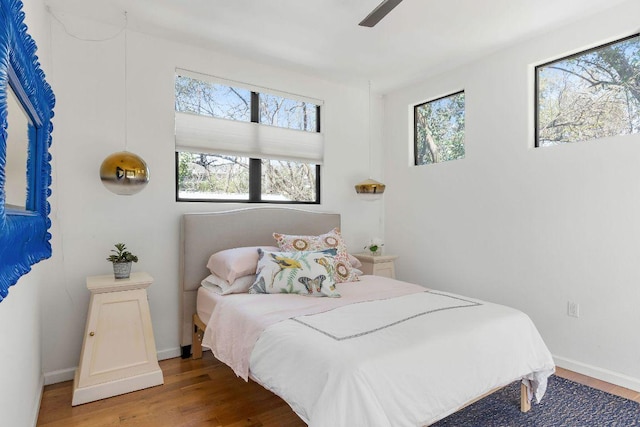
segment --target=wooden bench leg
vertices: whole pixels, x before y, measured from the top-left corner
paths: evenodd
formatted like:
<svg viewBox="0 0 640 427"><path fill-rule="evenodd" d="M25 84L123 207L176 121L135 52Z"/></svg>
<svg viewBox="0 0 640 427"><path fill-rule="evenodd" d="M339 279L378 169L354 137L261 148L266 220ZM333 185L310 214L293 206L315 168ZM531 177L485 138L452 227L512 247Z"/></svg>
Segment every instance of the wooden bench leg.
<svg viewBox="0 0 640 427"><path fill-rule="evenodd" d="M531 408L531 402L528 395L528 390L525 384L521 382L521 393L520 406L521 412L525 413L529 411Z"/></svg>
<svg viewBox="0 0 640 427"><path fill-rule="evenodd" d="M202 347L202 341L204 333L206 327L197 314L193 314L192 335L192 359L201 359L203 354Z"/></svg>

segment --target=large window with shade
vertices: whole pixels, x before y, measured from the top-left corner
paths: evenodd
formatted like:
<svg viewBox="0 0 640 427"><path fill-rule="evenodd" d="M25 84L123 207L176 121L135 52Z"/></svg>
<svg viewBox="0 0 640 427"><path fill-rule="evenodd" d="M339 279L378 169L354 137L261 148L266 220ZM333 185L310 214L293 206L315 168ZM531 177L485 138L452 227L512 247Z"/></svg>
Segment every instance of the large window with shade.
<svg viewBox="0 0 640 427"><path fill-rule="evenodd" d="M181 201L243 202L270 203L320 203L320 167L323 161L324 141L320 126L320 117L322 101L305 97L216 78L193 72L177 70L175 84L176 160L176 200Z"/></svg>

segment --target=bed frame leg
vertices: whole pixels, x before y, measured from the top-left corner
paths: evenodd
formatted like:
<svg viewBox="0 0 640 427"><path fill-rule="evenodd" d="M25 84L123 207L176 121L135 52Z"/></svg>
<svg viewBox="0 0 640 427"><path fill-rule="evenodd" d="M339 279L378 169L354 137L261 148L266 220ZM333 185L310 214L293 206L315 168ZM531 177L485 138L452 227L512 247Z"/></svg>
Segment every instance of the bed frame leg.
<svg viewBox="0 0 640 427"><path fill-rule="evenodd" d="M531 402L528 395L528 390L525 384L521 382L521 389L520 408L521 412L525 413L529 411L531 408Z"/></svg>
<svg viewBox="0 0 640 427"><path fill-rule="evenodd" d="M185 346L181 346L181 359L189 359L191 356L191 345L187 345Z"/></svg>
<svg viewBox="0 0 640 427"><path fill-rule="evenodd" d="M202 322L197 314L193 314L192 337L192 359L201 359L203 354L202 345L202 341L206 325Z"/></svg>

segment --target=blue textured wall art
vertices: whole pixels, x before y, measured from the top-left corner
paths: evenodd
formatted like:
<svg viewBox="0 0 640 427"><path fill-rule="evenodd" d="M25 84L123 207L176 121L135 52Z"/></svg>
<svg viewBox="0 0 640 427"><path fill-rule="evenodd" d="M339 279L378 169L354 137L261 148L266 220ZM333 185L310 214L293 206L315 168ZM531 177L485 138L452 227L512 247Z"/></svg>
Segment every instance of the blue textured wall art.
<svg viewBox="0 0 640 427"><path fill-rule="evenodd" d="M20 277L30 271L32 265L51 256L50 209L47 199L50 194L51 177L50 152L53 110L55 99L52 89L46 81L36 54L36 43L27 32L27 27L24 21L23 3L18 0L0 0L0 205L0 301L7 297L10 286L14 285ZM7 205L5 191L8 137L12 130L8 125L7 98L9 86L11 87L29 119L28 132L28 149L26 167L26 199L24 208L17 208Z"/></svg>

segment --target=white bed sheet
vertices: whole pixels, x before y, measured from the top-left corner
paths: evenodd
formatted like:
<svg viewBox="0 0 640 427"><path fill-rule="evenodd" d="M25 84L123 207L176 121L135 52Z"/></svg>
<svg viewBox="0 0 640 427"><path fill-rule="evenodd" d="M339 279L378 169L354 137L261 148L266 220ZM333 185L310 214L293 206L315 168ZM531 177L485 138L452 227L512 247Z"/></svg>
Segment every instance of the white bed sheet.
<svg viewBox="0 0 640 427"><path fill-rule="evenodd" d="M554 372L553 360L531 320L524 314L514 309L454 295L420 288L420 293L340 307L327 311L280 321L267 327L260 335L250 355L250 375L258 383L282 397L304 421L313 427L356 426L405 426L428 425L454 412L467 402L493 389L522 378L528 379L538 399L545 393L547 377ZM207 304L201 304L200 297L215 301L224 298L199 291L198 311L206 315ZM368 280L378 282L380 278L364 275L361 283L341 285L366 289ZM389 281L392 286L403 282Z"/></svg>
<svg viewBox="0 0 640 427"><path fill-rule="evenodd" d="M216 305L218 301L226 297L202 286L197 290L197 301L196 312L205 325L208 324L209 320Z"/></svg>
<svg viewBox="0 0 640 427"><path fill-rule="evenodd" d="M412 294L424 291L424 288L414 284L376 276L367 276L366 285L361 282L340 283L339 288L341 298L314 297L283 293L269 294L235 294L227 295L218 301L205 330L202 341L203 346L211 349L216 358L231 367L237 375L248 381L250 370L250 356L259 337L268 326L297 316L323 312L351 304Z"/></svg>

